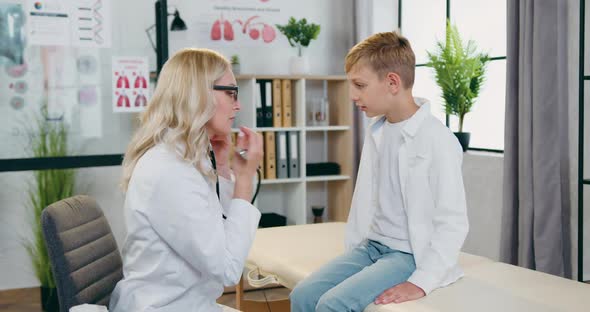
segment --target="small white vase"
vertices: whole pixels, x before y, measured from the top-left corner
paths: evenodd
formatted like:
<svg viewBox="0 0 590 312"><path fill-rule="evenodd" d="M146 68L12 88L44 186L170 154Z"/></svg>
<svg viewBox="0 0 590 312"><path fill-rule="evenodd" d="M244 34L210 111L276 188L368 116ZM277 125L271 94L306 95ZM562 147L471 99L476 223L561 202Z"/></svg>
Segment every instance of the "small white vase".
<svg viewBox="0 0 590 312"><path fill-rule="evenodd" d="M304 75L309 73L309 66L308 62L307 57L303 56L292 56L290 59L290 73L293 75Z"/></svg>
<svg viewBox="0 0 590 312"><path fill-rule="evenodd" d="M234 75L239 75L241 71L241 67L240 64L231 64L232 68L232 73L233 71Z"/></svg>

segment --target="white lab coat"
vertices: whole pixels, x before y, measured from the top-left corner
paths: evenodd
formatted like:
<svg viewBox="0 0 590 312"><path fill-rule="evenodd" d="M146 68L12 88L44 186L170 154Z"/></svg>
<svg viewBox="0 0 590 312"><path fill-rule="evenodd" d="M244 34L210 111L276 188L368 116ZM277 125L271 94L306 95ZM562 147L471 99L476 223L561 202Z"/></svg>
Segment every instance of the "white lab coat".
<svg viewBox="0 0 590 312"><path fill-rule="evenodd" d="M411 117L402 129L403 142L399 149L399 176L404 206L408 220L409 238L416 264L416 271L410 276L409 281L423 289L426 294L437 288L450 284L460 278L463 274L457 263L460 250L468 232L468 222L461 164L463 154L457 139L452 132L430 113L430 105L425 99L415 98L415 102L420 106L419 110ZM381 142L384 117L376 117L370 123L366 134L350 213L348 219L346 234L346 245L348 249L357 246L367 238L378 201L377 190L377 178L380 171L378 159L378 148Z"/></svg>
<svg viewBox="0 0 590 312"><path fill-rule="evenodd" d="M115 312L134 311L222 311L215 301L223 293L223 286L235 285L242 275L244 263L254 238L261 213L247 201L233 198L233 182L220 177L221 204L216 194L214 181L210 181L187 162L180 158L177 151L165 144L159 144L146 152L138 161L129 184L125 202L125 216L128 233L123 248L124 279L118 283L111 297L110 310ZM209 160L203 160L203 165L211 169ZM228 219L223 220L222 209Z"/></svg>

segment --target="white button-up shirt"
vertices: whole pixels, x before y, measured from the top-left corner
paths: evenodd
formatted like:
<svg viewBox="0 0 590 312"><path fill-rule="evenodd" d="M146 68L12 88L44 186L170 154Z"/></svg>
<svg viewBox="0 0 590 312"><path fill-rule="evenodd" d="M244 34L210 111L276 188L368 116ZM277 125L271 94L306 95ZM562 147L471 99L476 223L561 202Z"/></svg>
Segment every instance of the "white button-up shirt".
<svg viewBox="0 0 590 312"><path fill-rule="evenodd" d="M223 286L235 285L242 275L244 263L254 238L260 217L260 212L248 202L240 199L232 199L234 187L232 182L220 177L220 201L215 190L215 183L203 175L187 162L182 160L176 150L164 144L159 144L145 153L137 163L128 187L125 203L125 219L128 233L123 248L124 279L118 283L111 297L110 310L115 312L144 311L222 311L215 301L223 293ZM212 168L208 160L203 160L203 166ZM222 212L226 215L227 219L223 221Z"/></svg>
<svg viewBox="0 0 590 312"><path fill-rule="evenodd" d="M449 284L460 278L463 274L457 263L460 250L468 232L468 221L461 165L463 153L458 141L452 132L430 113L430 105L425 99L415 98L415 102L421 107L407 122L402 129L403 141L398 151L399 177L403 203L407 213L410 243L416 264L416 271L410 276L409 281L423 289L427 294L435 289ZM376 117L369 126L365 139L354 193L346 230L346 245L349 249L357 246L367 238L377 205L377 177L380 170L377 151L382 141L384 117Z"/></svg>

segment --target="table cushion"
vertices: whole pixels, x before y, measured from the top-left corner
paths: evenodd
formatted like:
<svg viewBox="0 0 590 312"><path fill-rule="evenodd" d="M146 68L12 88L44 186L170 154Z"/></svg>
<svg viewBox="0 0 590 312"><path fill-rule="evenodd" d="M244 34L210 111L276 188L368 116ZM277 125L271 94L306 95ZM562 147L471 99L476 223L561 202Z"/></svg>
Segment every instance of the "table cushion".
<svg viewBox="0 0 590 312"><path fill-rule="evenodd" d="M590 285L494 261L487 258L461 252L459 262L465 273L464 277L450 286L438 289L426 297L419 300L400 304L376 305L370 304L364 312L424 312L447 311L461 312L482 311L583 311L590 306ZM300 281L327 262L344 252L344 239L345 223L324 223L259 229L246 264L247 268L256 270L263 276L273 276L282 285L291 289Z"/></svg>

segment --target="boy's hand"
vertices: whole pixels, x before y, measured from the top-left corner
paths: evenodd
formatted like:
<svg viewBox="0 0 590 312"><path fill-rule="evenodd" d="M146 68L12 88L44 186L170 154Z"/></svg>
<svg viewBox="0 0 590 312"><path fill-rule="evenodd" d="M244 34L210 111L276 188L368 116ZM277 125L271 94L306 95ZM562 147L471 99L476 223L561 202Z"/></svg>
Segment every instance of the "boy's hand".
<svg viewBox="0 0 590 312"><path fill-rule="evenodd" d="M376 304L387 304L392 302L397 303L401 303L407 301L415 300L425 296L425 292L421 288L410 282L404 282L388 289L376 298L374 302Z"/></svg>

